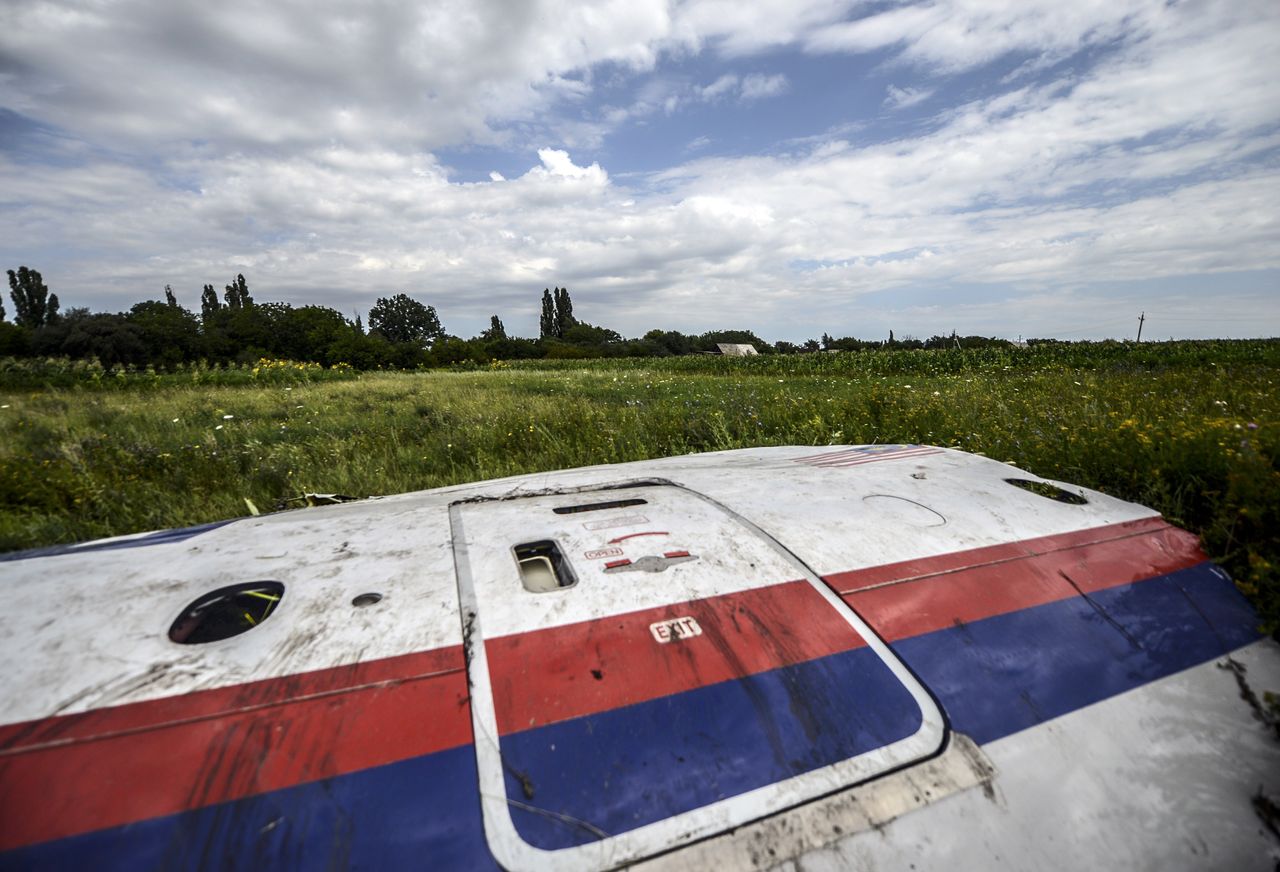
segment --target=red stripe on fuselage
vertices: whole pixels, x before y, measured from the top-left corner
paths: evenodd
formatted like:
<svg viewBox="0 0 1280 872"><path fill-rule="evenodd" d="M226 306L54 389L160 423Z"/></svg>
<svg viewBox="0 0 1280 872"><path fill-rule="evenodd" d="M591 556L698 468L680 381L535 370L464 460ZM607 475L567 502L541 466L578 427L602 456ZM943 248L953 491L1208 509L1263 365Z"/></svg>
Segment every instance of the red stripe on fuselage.
<svg viewBox="0 0 1280 872"><path fill-rule="evenodd" d="M472 742L462 648L448 648L0 727L0 850L192 809L452 748ZM857 634L806 582L800 581L488 641L487 648L502 733L602 711L831 654L863 644ZM1187 568L1206 560L1194 536L1154 518L827 576L827 580L886 640L893 641ZM649 623L693 616L703 635L659 645L649 630ZM519 661L539 667L525 676Z"/></svg>
<svg viewBox="0 0 1280 872"><path fill-rule="evenodd" d="M1131 583L1198 565L1208 559L1195 536L1156 518L974 550L830 576L826 579L884 639L891 642L949 627Z"/></svg>
<svg viewBox="0 0 1280 872"><path fill-rule="evenodd" d="M113 735L118 733L149 729L157 726L211 717L351 690L376 684L430 676L464 669L464 658L461 645L188 693L27 722L0 726L0 757L15 750Z"/></svg>
<svg viewBox="0 0 1280 872"><path fill-rule="evenodd" d="M799 580L583 622L486 640L486 650L500 734L509 733L625 706L850 650L866 643L847 621L808 581ZM649 628L654 623L675 621L693 617L702 634L659 642Z"/></svg>
<svg viewBox="0 0 1280 872"><path fill-rule="evenodd" d="M826 575L825 580L841 595L887 583L896 583L943 573L991 565L1078 547L1134 537L1145 533L1175 530L1162 517L1153 517L1133 521L943 554ZM1177 530L1182 536L1192 536L1184 531Z"/></svg>
<svg viewBox="0 0 1280 872"><path fill-rule="evenodd" d="M9 748L0 755L0 850L188 810L428 754L470 743L472 735L461 647L445 649L49 719L5 728Z"/></svg>

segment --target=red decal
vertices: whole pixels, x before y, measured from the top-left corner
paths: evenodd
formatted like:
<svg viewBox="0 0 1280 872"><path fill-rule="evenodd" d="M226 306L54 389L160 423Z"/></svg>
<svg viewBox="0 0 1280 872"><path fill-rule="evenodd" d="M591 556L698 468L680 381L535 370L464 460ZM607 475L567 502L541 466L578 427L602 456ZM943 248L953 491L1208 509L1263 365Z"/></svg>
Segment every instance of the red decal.
<svg viewBox="0 0 1280 872"><path fill-rule="evenodd" d="M617 547L610 547L608 548L599 549L584 552L584 558L588 560L595 560L610 557L620 556L624 553L622 549Z"/></svg>
<svg viewBox="0 0 1280 872"><path fill-rule="evenodd" d="M670 559L686 557L690 557L690 553L686 550L677 550L675 551L669 551L664 553L664 557Z"/></svg>
<svg viewBox="0 0 1280 872"><path fill-rule="evenodd" d="M610 561L605 564L606 569L629 565L632 561L629 559L624 558L622 559Z"/></svg>

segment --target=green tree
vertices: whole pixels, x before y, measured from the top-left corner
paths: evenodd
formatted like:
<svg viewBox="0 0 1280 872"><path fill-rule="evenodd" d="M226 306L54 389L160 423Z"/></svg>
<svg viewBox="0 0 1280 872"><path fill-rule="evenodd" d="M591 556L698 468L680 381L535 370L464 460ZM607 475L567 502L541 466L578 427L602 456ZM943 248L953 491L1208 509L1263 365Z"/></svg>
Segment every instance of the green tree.
<svg viewBox="0 0 1280 872"><path fill-rule="evenodd" d="M178 308L176 297L170 285L166 284L164 288L166 305L172 308Z"/></svg>
<svg viewBox="0 0 1280 872"><path fill-rule="evenodd" d="M503 323L497 314L491 316L490 326L488 330L482 332L481 338L487 341L504 340L508 338Z"/></svg>
<svg viewBox="0 0 1280 872"><path fill-rule="evenodd" d="M677 355L689 355L695 350L695 337L688 336L677 331L665 331L654 329L644 335L643 339L655 347L657 356Z"/></svg>
<svg viewBox="0 0 1280 872"><path fill-rule="evenodd" d="M432 365L440 366L471 363L486 363L490 358L482 347L477 344L452 336L445 336L440 339L431 350L429 361Z"/></svg>
<svg viewBox="0 0 1280 872"><path fill-rule="evenodd" d="M542 299L542 306L540 318L540 338L545 339L557 337L556 327L555 306L550 289L544 288Z"/></svg>
<svg viewBox="0 0 1280 872"><path fill-rule="evenodd" d="M17 271L7 270L10 288L10 295L15 307L14 321L18 325L32 329L36 329L57 321L59 304L56 294L50 294L38 271L29 269L21 265Z"/></svg>
<svg viewBox="0 0 1280 872"><path fill-rule="evenodd" d="M346 341L357 333L355 326L336 310L321 306L303 306L285 312L279 324L276 351L284 357L295 360L313 361L328 365L340 362L352 362L341 358L339 350L353 347Z"/></svg>
<svg viewBox="0 0 1280 872"><path fill-rule="evenodd" d="M390 342L409 344L421 347L429 347L444 335L441 324L434 307L420 303L403 293L388 298L378 298L375 304L369 311L369 330L380 334Z"/></svg>
<svg viewBox="0 0 1280 872"><path fill-rule="evenodd" d="M283 326L290 313L292 307L285 303L269 302L258 305L241 297L241 307L237 309L227 309L225 316L225 331L233 347L234 357L241 362L251 362L261 357L281 353L281 340L284 330Z"/></svg>
<svg viewBox="0 0 1280 872"><path fill-rule="evenodd" d="M208 326L222 307L215 290L211 284L205 284L202 289L201 304L201 319L204 324Z"/></svg>
<svg viewBox="0 0 1280 872"><path fill-rule="evenodd" d="M517 337L502 338L485 343L485 351L492 357L500 360L533 359L544 357L545 352L541 341Z"/></svg>
<svg viewBox="0 0 1280 872"><path fill-rule="evenodd" d="M195 359L199 356L200 342L199 322L194 314L178 306L156 301L145 301L134 305L127 316L128 320L139 329L149 363L169 366Z"/></svg>
<svg viewBox="0 0 1280 872"><path fill-rule="evenodd" d="M247 288L247 284L243 274L238 274L231 284L226 285L224 297L228 308L233 310L248 309L253 307L254 303Z"/></svg>
<svg viewBox="0 0 1280 872"><path fill-rule="evenodd" d="M555 333L556 337L565 337L568 331L578 323L573 314L573 306L567 288L556 288L554 297Z"/></svg>
<svg viewBox="0 0 1280 872"><path fill-rule="evenodd" d="M30 349L30 332L18 325L6 322L0 322L0 357L7 356L19 357L28 355Z"/></svg>
<svg viewBox="0 0 1280 872"><path fill-rule="evenodd" d="M597 347L614 344L622 341L621 335L612 329L591 325L585 322L576 322L564 332L563 341L576 345Z"/></svg>
<svg viewBox="0 0 1280 872"><path fill-rule="evenodd" d="M125 315L106 313L91 313L86 309L71 309L64 318L32 334L32 352L41 355L57 355L75 358L98 358L104 365L111 366L120 364L141 365L148 362L148 351L140 328Z"/></svg>

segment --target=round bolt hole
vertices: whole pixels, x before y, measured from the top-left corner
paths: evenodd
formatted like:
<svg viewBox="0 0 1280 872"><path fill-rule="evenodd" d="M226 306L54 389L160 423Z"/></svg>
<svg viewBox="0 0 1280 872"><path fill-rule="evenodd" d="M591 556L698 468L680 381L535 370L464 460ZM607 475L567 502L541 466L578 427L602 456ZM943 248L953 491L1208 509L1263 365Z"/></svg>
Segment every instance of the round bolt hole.
<svg viewBox="0 0 1280 872"><path fill-rule="evenodd" d="M383 594L372 592L360 594L353 598L352 605L358 607L370 606L380 602Z"/></svg>

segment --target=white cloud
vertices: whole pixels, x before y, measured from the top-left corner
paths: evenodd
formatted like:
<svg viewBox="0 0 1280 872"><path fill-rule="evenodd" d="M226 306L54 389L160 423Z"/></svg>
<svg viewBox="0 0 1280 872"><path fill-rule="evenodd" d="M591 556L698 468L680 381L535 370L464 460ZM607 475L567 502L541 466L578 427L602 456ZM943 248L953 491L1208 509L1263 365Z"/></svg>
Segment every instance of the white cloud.
<svg viewBox="0 0 1280 872"><path fill-rule="evenodd" d="M566 151L546 148L538 150L538 155L544 167L531 170L530 175L544 174L550 176L574 179L584 179L598 185L605 185L608 181L607 175L596 162L587 167L582 167L574 164Z"/></svg>
<svg viewBox="0 0 1280 872"><path fill-rule="evenodd" d="M777 96L786 92L789 87L789 79L783 74L771 74L752 73L741 77L735 74L724 74L708 85L693 89L699 99L710 102L725 98L735 97L742 102L747 102Z"/></svg>
<svg viewBox="0 0 1280 872"><path fill-rule="evenodd" d="M927 100L935 93L934 89L906 87L902 89L890 83L887 87L887 95L883 103L885 107L891 110L902 109L917 105Z"/></svg>
<svg viewBox="0 0 1280 872"><path fill-rule="evenodd" d="M609 0L587 6L568 0L447 0L429 4L398 0L357 8L331 0L321 2L228 0L214 5L193 0L121 0L104 8L70 3L9 3L0 8L0 50L9 72L0 83L0 104L68 129L131 144L197 140L253 146L297 147L338 141L437 146L495 137L490 121L533 120L556 102L582 95L584 84L569 75L607 61L636 69L650 69L671 26L667 4L653 0Z"/></svg>
<svg viewBox="0 0 1280 872"><path fill-rule="evenodd" d="M741 99L746 100L754 100L777 96L786 92L789 86L789 82L786 76L781 74L768 75L760 74L749 74L743 78L741 86Z"/></svg>
<svg viewBox="0 0 1280 872"><path fill-rule="evenodd" d="M699 89L699 95L705 100L713 100L736 91L740 84L739 76L732 74L724 74L710 84Z"/></svg>
<svg viewBox="0 0 1280 872"><path fill-rule="evenodd" d="M692 47L712 46L722 54L732 57L748 55L799 42L812 30L839 20L851 10L866 5L865 0L757 0L745 4L737 0L704 0L678 4L673 15L672 39L678 43Z"/></svg>
<svg viewBox="0 0 1280 872"><path fill-rule="evenodd" d="M898 49L903 60L950 71L968 69L1014 51L1053 56L1068 56L1089 45L1100 45L1121 37L1138 38L1155 30L1169 17L1164 0L1076 0L1067 4L1053 0L1012 0L1008 2L986 2L982 0L926 0L889 7L849 21L838 21L815 27L802 36L805 44L813 52L869 52L889 48Z"/></svg>
<svg viewBox="0 0 1280 872"><path fill-rule="evenodd" d="M872 6L853 2L664 4L632 0L600 10L575 4L389 4L357 17L337 5L201 6L175 0L158 11L132 0L107 12L31 4L0 8L0 50L12 71L0 80L0 105L68 130L42 163L0 154L0 257L39 266L66 306L123 307L171 282L190 306L202 285L244 270L259 297L365 309L376 296L401 289L436 304L451 331L500 311L513 331L535 331L537 295L545 284L569 285L582 316L632 333L656 325L698 330L734 321L772 335L802 335L877 291L981 283L1011 288L1010 303L900 307L884 315L983 333L1020 305L1048 325L1083 306L1118 320L1131 301L1102 299L1087 284L1280 268L1280 172L1264 150L1280 147L1275 4L1222 0L1170 5L1123 0L1074 4L933 2L898 5L843 24ZM608 158L588 163L578 143L601 143L618 125L719 100L726 106L782 93L789 85L782 74L729 72L700 85L655 69L632 105L592 114L586 103L606 60L627 70L649 70L668 52L705 50L738 57L789 44L822 53L892 50L895 79L883 104L892 110L931 99L933 85L898 77L900 67L922 67L933 73L970 69L1008 51L1058 56L1107 43L1104 59L1045 83L1025 75L962 105L939 106L928 127L890 140L835 134L767 156L698 159L649 176L621 173ZM441 147L510 137L513 124L525 140L556 146L525 150L528 170L462 184L433 155ZM1280 300L1254 308L1280 326ZM701 135L684 147L692 153L710 141Z"/></svg>

